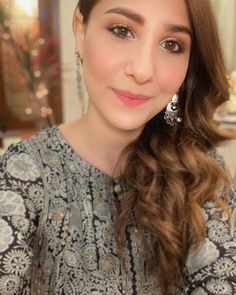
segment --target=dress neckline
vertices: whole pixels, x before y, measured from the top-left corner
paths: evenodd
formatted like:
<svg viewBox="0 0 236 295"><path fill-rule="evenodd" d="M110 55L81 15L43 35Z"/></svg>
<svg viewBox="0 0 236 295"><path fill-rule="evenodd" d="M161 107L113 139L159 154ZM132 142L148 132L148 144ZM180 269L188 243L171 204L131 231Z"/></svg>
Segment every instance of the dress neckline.
<svg viewBox="0 0 236 295"><path fill-rule="evenodd" d="M98 174L105 177L106 179L114 181L116 183L120 183L122 179L122 176L112 177L114 176L109 175L102 170L90 163L81 157L73 148L69 143L63 134L60 130L57 125L56 125L52 127L53 131L54 131L57 138L62 145L63 146L67 148L70 152L78 161L83 162L84 166L85 166L91 170L91 172L95 172L95 174Z"/></svg>

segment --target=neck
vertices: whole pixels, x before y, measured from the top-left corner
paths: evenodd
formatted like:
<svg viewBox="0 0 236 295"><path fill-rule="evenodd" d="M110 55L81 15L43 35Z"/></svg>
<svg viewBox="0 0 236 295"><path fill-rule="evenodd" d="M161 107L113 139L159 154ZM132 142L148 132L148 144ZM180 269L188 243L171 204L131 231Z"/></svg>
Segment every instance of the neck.
<svg viewBox="0 0 236 295"><path fill-rule="evenodd" d="M100 161L100 166L104 165L104 170L107 170L110 175L114 170L122 152L125 148L129 144L136 139L140 132L133 132L122 130L117 129L112 126L106 124L101 120L95 120L94 115L92 121L89 115L88 115L78 121L78 125L80 129L81 135L81 141L83 140L86 144L88 149L92 151L96 151L94 161L97 161L98 165Z"/></svg>
<svg viewBox="0 0 236 295"><path fill-rule="evenodd" d="M74 150L85 160L107 174L115 177L119 176L121 172L120 170L122 163L117 164L121 154L125 147L139 136L140 130L131 131L121 130L114 127L108 124L93 114L91 116L88 112L85 117L71 123L66 124L60 128L62 132Z"/></svg>

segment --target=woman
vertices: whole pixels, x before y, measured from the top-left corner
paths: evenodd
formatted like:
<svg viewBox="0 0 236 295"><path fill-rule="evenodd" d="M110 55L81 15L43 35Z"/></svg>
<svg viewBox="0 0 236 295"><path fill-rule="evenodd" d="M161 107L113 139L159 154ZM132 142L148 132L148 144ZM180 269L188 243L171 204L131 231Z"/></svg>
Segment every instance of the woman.
<svg viewBox="0 0 236 295"><path fill-rule="evenodd" d="M204 0L93 0L80 0L74 16L74 27L76 43L76 52L80 57L89 98L88 112L84 117L69 123L43 131L27 141L11 146L0 162L1 241L0 248L0 294L194 294L236 294L236 246L234 225L235 195L222 161L215 152L215 146L227 139L218 129L212 118L216 108L228 99L228 86L225 74L216 27L208 1Z"/></svg>

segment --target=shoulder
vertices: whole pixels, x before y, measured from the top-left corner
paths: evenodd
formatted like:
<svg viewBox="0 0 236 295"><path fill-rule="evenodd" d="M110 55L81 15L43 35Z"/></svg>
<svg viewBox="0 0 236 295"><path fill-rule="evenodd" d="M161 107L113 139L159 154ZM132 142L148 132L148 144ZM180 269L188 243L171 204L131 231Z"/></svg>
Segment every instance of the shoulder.
<svg viewBox="0 0 236 295"><path fill-rule="evenodd" d="M40 210L45 197L45 192L47 179L45 178L50 175L51 175L54 168L60 166L59 163L58 152L61 148L56 137L55 128L50 128L38 133L29 139L10 146L3 156L0 157L0 206L3 205L6 209L6 203L12 202L12 204L23 204L16 211L20 214L25 211L26 211L26 206L30 212L34 214Z"/></svg>
<svg viewBox="0 0 236 295"><path fill-rule="evenodd" d="M218 294L218 290L229 290L227 294L231 295L236 294L236 259L235 261L236 253L236 208L235 204L236 196L236 190L233 184L231 188L230 208L232 213L230 221L228 215L221 210L214 202L210 201L206 203L203 209L203 214L206 224L206 235L204 240L199 248L194 250L190 250L186 264L186 289L188 290L188 294L210 294L208 295Z"/></svg>
<svg viewBox="0 0 236 295"><path fill-rule="evenodd" d="M24 181L34 181L40 177L40 172L32 154L25 143L26 142L22 142L15 144L11 145L6 152L0 159L0 174L5 180L9 178Z"/></svg>
<svg viewBox="0 0 236 295"><path fill-rule="evenodd" d="M43 199L43 184L40 171L39 166L27 145L26 142L21 142L10 146L4 155L0 159L0 216L20 216L32 219L35 217L40 210Z"/></svg>
<svg viewBox="0 0 236 295"><path fill-rule="evenodd" d="M213 201L207 201L202 208L202 212L206 226L206 234L204 240L199 248L190 250L186 263L186 284L189 294L218 294L217 288L229 288L229 292L227 294L231 295L236 294L236 259L235 261L236 253L236 186L230 179L229 184L228 204L231 214L230 216L225 212ZM227 170L223 158L214 152L212 156L223 168ZM220 192L221 198L224 193L224 191Z"/></svg>
<svg viewBox="0 0 236 295"><path fill-rule="evenodd" d="M207 234L210 235L209 238L212 239L212 242L220 242L210 234L213 232L213 231L221 237L224 233L229 232L233 235L230 237L234 239L236 235L235 231L236 227L234 224L236 224L236 219L230 221L229 217L214 201L209 201L204 204L202 208L206 223L207 227ZM236 214L236 186L231 176L228 168L222 155L220 155L216 149L210 151L210 155L216 162L219 165L223 168L226 173L227 181L227 185L218 191L218 196L220 200L223 200L231 213L231 220ZM225 232L223 229L224 226Z"/></svg>
<svg viewBox="0 0 236 295"><path fill-rule="evenodd" d="M34 181L40 177L40 165L42 161L42 156L46 154L50 153L51 150L56 149L57 142L55 139L56 137L54 128L49 128L34 135L29 139L25 141L22 141L16 144L11 145L5 153L0 158L0 166L1 172L23 181Z"/></svg>
<svg viewBox="0 0 236 295"><path fill-rule="evenodd" d="M41 224L47 197L47 193L44 180L46 171L43 162L42 155L48 151L53 144L53 135L52 130L48 130L39 133L28 140L15 144L10 146L6 152L0 159L0 230L1 234L0 241L0 284L8 281L13 280L15 285L14 289L17 293L21 293L22 284L27 284L29 279L29 275L32 271L34 266L33 257L37 258L39 246L38 242L41 238ZM11 263L11 261L21 261L21 263Z"/></svg>

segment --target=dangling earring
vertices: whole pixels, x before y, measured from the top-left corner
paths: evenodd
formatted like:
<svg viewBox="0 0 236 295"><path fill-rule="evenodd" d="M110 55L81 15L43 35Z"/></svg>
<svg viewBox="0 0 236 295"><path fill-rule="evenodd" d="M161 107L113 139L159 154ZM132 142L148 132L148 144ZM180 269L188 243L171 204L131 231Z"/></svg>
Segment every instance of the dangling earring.
<svg viewBox="0 0 236 295"><path fill-rule="evenodd" d="M83 94L82 87L82 80L80 71L81 65L82 63L83 65L83 60L82 60L77 52L75 53L76 59L76 74L77 86L77 91L80 102L81 108L81 116L84 116L85 109L84 104Z"/></svg>
<svg viewBox="0 0 236 295"><path fill-rule="evenodd" d="M175 126L179 124L178 123L182 122L182 118L180 117L178 117L178 96L176 93L172 98L170 102L168 104L166 108L165 114L164 118L167 124L171 126Z"/></svg>

